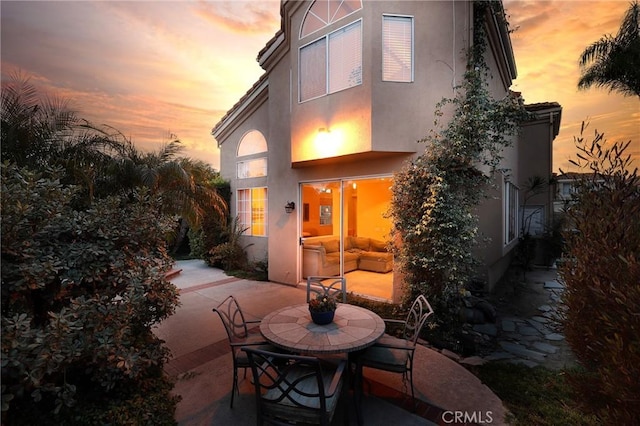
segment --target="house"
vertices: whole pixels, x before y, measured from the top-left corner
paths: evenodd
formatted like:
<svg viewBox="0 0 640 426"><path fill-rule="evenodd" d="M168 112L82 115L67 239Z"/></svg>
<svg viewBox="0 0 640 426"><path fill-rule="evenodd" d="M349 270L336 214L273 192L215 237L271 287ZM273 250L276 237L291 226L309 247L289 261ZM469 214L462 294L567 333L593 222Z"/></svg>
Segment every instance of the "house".
<svg viewBox="0 0 640 426"><path fill-rule="evenodd" d="M394 172L425 150L419 141L431 131L437 101L454 96L454 88L462 81L473 32L474 3L461 1L391 1L331 0L297 1L281 1L281 28L258 54L257 61L266 72L213 128L212 133L221 151L221 176L231 182L231 212L247 228L244 237L250 259L268 259L270 281L295 285L312 275L346 275L348 290L383 299L400 300L402 277L395 270L393 257L386 249L391 226L387 213ZM536 118L523 125L523 132L505 152L503 166L510 172L495 176L497 192L479 208L482 234L492 239L481 252L485 267L478 273L489 289L505 271L518 238L519 189L530 175L551 176L551 144L559 129L561 107L557 103L529 106ZM509 88L516 75L516 65L500 3L498 14L486 13L489 44L487 62L491 70L490 91L496 98L510 95ZM537 200L549 215L552 204L551 196Z"/></svg>
<svg viewBox="0 0 640 426"><path fill-rule="evenodd" d="M576 190L576 186L578 182L586 180L593 179L593 174L589 173L567 172L558 175L554 177L555 185L553 208L553 212L556 214L562 214L566 208L573 200ZM599 174L595 179L595 183L603 183L604 179L600 178Z"/></svg>

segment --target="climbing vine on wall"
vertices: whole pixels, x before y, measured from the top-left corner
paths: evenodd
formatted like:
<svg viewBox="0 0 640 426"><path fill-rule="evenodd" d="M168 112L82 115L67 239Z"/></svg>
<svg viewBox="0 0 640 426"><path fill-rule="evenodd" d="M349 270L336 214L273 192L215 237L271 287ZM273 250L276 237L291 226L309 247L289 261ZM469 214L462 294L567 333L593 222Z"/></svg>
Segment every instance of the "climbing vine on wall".
<svg viewBox="0 0 640 426"><path fill-rule="evenodd" d="M489 69L485 60L487 49L486 18L492 14L506 20L502 7L497 2L477 1L474 5L474 45L467 54L468 63L462 84L456 88L456 97L439 102L436 109L436 129L422 140L427 146L424 152L395 175L390 215L394 224L394 234L397 244L396 255L405 278L407 300L412 300L419 294L426 294L434 304L449 307L472 276L476 262L473 256L473 249L478 239L478 221L474 211L483 198L500 163L502 150L510 144L518 129L518 123L527 116L519 99L509 95L501 99L493 99L488 89ZM440 125L446 110L450 112L451 120L444 126Z"/></svg>

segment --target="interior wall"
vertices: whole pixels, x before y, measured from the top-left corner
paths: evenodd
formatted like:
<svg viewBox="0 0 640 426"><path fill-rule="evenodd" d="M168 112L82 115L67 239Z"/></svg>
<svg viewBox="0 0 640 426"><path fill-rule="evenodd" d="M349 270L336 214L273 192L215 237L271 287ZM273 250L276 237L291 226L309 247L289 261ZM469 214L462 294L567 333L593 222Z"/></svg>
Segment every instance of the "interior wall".
<svg viewBox="0 0 640 426"><path fill-rule="evenodd" d="M389 188L390 184L390 180L369 179L371 180L364 180L356 181L357 187L357 235L363 237L368 237L386 241L390 238L389 233L391 229L391 219L384 217L389 208L391 195Z"/></svg>

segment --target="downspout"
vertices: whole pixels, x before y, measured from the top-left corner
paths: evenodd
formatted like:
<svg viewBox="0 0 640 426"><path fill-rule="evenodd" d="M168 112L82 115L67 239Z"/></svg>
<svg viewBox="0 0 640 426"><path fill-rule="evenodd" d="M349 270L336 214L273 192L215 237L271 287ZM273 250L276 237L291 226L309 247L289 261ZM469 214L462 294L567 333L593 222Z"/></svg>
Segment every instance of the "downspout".
<svg viewBox="0 0 640 426"><path fill-rule="evenodd" d="M452 24L453 28L452 43L452 65L453 69L452 88L455 92L456 82L456 57L455 53L456 49L456 17L455 4L456 0L452 0Z"/></svg>
<svg viewBox="0 0 640 426"><path fill-rule="evenodd" d="M551 167L551 175L553 175L553 152L554 130L554 113L550 111L549 116L549 153L548 155L549 159L549 163ZM553 204L554 200L554 184L553 186L550 181L548 184L549 189L547 197L548 197L548 202L547 204L549 211L548 217L550 218L549 225L552 225L554 220L554 208ZM547 179L551 179L550 175Z"/></svg>

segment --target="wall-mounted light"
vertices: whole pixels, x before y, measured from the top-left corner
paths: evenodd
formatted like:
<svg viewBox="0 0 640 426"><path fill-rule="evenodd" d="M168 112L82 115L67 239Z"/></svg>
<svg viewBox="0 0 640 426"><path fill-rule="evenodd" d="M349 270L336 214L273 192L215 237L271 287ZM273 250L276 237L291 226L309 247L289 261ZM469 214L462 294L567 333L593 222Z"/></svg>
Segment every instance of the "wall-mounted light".
<svg viewBox="0 0 640 426"><path fill-rule="evenodd" d="M318 129L317 137L317 141L321 146L325 146L331 142L331 133L329 129L324 127L322 127Z"/></svg>
<svg viewBox="0 0 640 426"><path fill-rule="evenodd" d="M292 213L295 209L295 203L292 201L288 201L290 202L286 203L285 208L286 213L288 214Z"/></svg>

